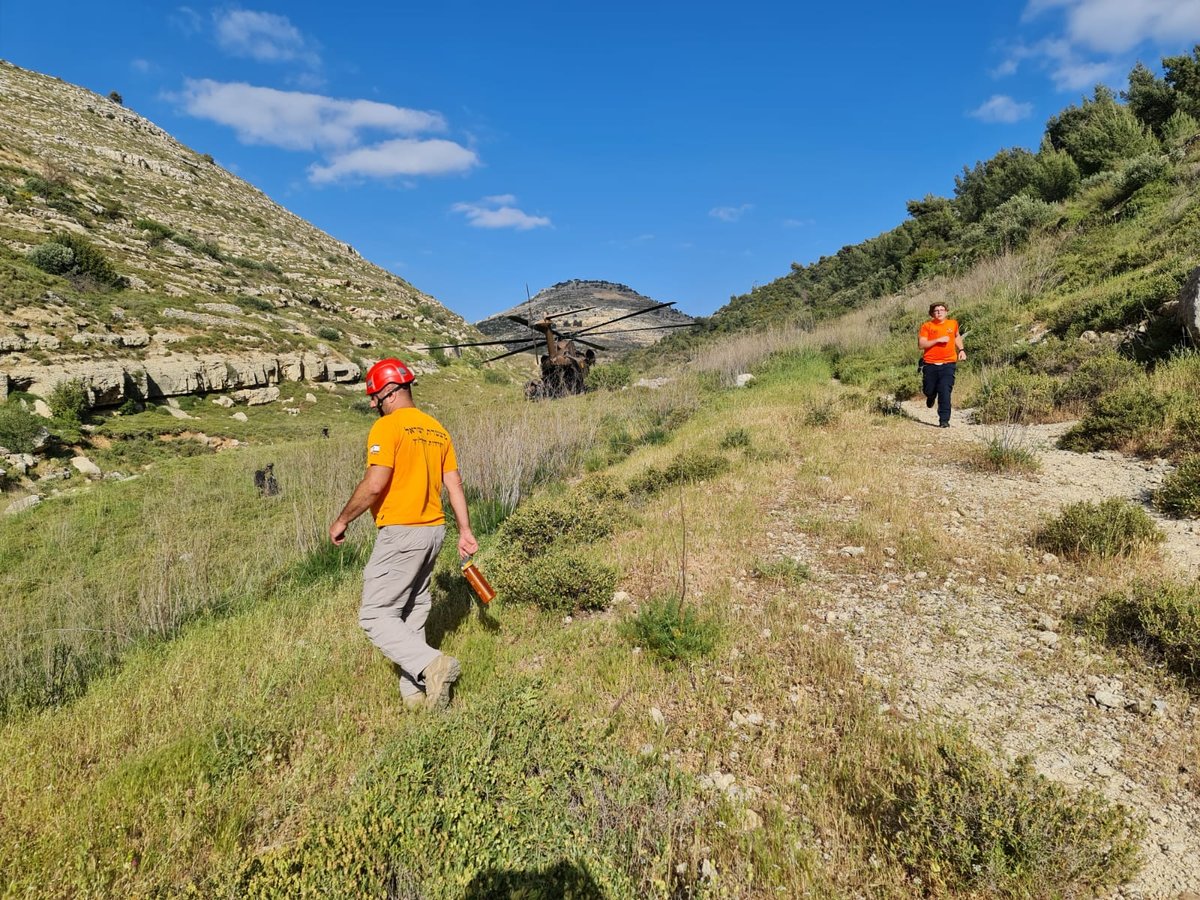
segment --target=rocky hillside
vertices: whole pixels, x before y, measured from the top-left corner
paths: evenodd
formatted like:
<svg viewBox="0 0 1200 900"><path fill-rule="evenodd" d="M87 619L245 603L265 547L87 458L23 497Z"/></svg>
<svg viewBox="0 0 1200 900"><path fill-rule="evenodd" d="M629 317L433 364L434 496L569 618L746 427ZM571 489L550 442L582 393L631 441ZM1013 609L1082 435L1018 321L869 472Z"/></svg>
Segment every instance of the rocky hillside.
<svg viewBox="0 0 1200 900"><path fill-rule="evenodd" d="M385 353L404 352L420 368L427 358L416 347L469 339L474 334L464 321L406 282L362 259L352 247L318 230L115 100L0 61L0 400L12 389L44 394L66 374L85 377L95 406L116 404L131 396L151 397L264 386L282 380L357 381L365 364Z"/></svg>
<svg viewBox="0 0 1200 900"><path fill-rule="evenodd" d="M637 311L654 307L661 302L642 295L626 285L606 281L574 279L556 284L540 291L527 301L477 323L476 327L486 335L498 339L512 339L512 350L528 342L531 332L507 317L519 316L530 321L536 321L547 315L554 315L581 310L577 315L564 316L557 320L560 329L565 333L590 328ZM680 326L690 324L693 318L669 306L642 315L632 316L607 327L596 328L595 342L614 352L650 346L672 332L669 328L655 329L651 326Z"/></svg>

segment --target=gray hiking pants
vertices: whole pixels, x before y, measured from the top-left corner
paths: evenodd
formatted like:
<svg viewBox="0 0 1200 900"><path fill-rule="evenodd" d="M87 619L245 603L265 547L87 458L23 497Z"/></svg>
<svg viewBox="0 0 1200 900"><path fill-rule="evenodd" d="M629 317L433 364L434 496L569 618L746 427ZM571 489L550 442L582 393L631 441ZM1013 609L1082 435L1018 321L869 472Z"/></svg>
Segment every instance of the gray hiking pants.
<svg viewBox="0 0 1200 900"><path fill-rule="evenodd" d="M421 691L418 676L440 653L425 643L425 626L432 604L430 585L435 562L445 534L445 526L384 526L378 529L373 551L364 571L364 583L359 622L372 642L397 667L401 694L407 698Z"/></svg>

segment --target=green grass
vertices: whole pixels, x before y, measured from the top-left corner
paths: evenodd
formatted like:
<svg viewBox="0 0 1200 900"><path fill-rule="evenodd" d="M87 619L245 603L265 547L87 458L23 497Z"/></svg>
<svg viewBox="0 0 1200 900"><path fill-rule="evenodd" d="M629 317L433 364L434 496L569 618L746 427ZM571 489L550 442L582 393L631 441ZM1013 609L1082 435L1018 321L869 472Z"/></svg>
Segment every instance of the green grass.
<svg viewBox="0 0 1200 900"><path fill-rule="evenodd" d="M660 659L671 663L696 661L712 652L720 638L720 624L710 615L706 615L694 604L685 604L677 597L654 598L641 606L636 614L628 619L622 626L627 639L636 646L640 646Z"/></svg>

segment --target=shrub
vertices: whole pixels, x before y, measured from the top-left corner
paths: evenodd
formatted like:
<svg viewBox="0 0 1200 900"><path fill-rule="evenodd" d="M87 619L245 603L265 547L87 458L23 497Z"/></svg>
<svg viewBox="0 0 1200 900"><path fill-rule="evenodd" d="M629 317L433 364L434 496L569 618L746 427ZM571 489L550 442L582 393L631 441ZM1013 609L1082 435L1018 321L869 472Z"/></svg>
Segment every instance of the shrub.
<svg viewBox="0 0 1200 900"><path fill-rule="evenodd" d="M1056 554L1074 557L1092 556L1105 557L1126 556L1147 545L1163 541L1164 536L1144 510L1118 498L1111 498L1100 503L1086 502L1072 504L1064 508L1059 516L1049 521L1036 535L1038 545Z"/></svg>
<svg viewBox="0 0 1200 900"><path fill-rule="evenodd" d="M1170 582L1154 584L1140 580L1127 592L1104 595L1086 617L1087 624L1098 631L1109 643L1133 645L1163 661L1173 670L1190 679L1200 679L1200 587Z"/></svg>
<svg viewBox="0 0 1200 900"><path fill-rule="evenodd" d="M719 624L714 618L701 615L693 605L686 605L678 598L655 598L642 605L637 614L623 622L622 630L628 640L668 662L685 662L703 657L715 647L720 631Z"/></svg>
<svg viewBox="0 0 1200 900"><path fill-rule="evenodd" d="M592 366L587 373L586 386L589 390L601 389L610 390L618 390L628 386L632 380L632 369L628 365L621 363L612 363Z"/></svg>
<svg viewBox="0 0 1200 900"><path fill-rule="evenodd" d="M504 385L509 383L508 377L502 372L496 369L489 368L483 370L483 379L485 383L500 385Z"/></svg>
<svg viewBox="0 0 1200 900"><path fill-rule="evenodd" d="M154 220L140 217L133 222L133 227L147 234L147 239L152 245L160 243L164 239L174 238L176 232L171 227Z"/></svg>
<svg viewBox="0 0 1200 900"><path fill-rule="evenodd" d="M324 340L333 341L341 340L340 339L342 335L340 331L334 328L327 326L321 326L316 331L316 335Z"/></svg>
<svg viewBox="0 0 1200 900"><path fill-rule="evenodd" d="M1160 430L1165 423L1168 406L1167 399L1152 392L1147 381L1139 380L1099 398L1090 412L1059 439L1059 446L1064 449L1086 452L1102 449L1126 449L1140 444Z"/></svg>
<svg viewBox="0 0 1200 900"><path fill-rule="evenodd" d="M825 427L836 423L840 416L840 411L831 403L811 407L806 414L805 419L805 424L810 426L819 427Z"/></svg>
<svg viewBox="0 0 1200 900"><path fill-rule="evenodd" d="M756 561L752 567L751 574L757 579L787 585L798 585L811 579L812 575L810 568L805 564L789 557L785 557L771 562Z"/></svg>
<svg viewBox="0 0 1200 900"><path fill-rule="evenodd" d="M17 453L32 453L45 432L44 421L19 401L10 399L7 403L0 404L0 446Z"/></svg>
<svg viewBox="0 0 1200 900"><path fill-rule="evenodd" d="M963 241L967 246L992 254L1015 250L1025 245L1034 232L1055 222L1059 215L1059 210L1053 205L1024 194L1017 194L986 214L980 222L968 227L964 233Z"/></svg>
<svg viewBox="0 0 1200 900"><path fill-rule="evenodd" d="M683 452L664 468L652 467L630 480L629 487L630 492L651 495L674 485L708 480L725 472L730 466L728 459L721 455L701 452Z"/></svg>
<svg viewBox="0 0 1200 900"><path fill-rule="evenodd" d="M31 249L27 255L28 260L38 268L50 274L59 275L68 274L75 266L75 256L73 250L69 247L57 242L47 242Z"/></svg>
<svg viewBox="0 0 1200 900"><path fill-rule="evenodd" d="M66 423L78 425L82 421L89 407L87 387L81 379L67 379L57 383L52 390L48 398L48 404L54 417Z"/></svg>
<svg viewBox="0 0 1200 900"><path fill-rule="evenodd" d="M1157 508L1170 515L1196 518L1200 517L1200 455L1194 455L1184 460L1175 471L1168 475L1154 495L1154 502Z"/></svg>
<svg viewBox="0 0 1200 900"><path fill-rule="evenodd" d="M719 445L721 449L729 450L740 448L748 448L751 444L751 437L749 431L745 428L740 427L727 430Z"/></svg>
<svg viewBox="0 0 1200 900"><path fill-rule="evenodd" d="M118 91L112 90L107 96L110 101L119 105L123 105L123 97Z"/></svg>
<svg viewBox="0 0 1200 900"><path fill-rule="evenodd" d="M1036 773L1027 759L1020 759L1005 770L994 765L983 752L962 738L944 737L938 741L937 754L897 763L899 774L891 788L892 800L881 819L886 842L892 855L922 881L926 889L937 895L962 892L974 896L1078 896L1124 881L1137 871L1141 826L1131 821L1126 810L1088 789L1076 794Z"/></svg>
<svg viewBox="0 0 1200 900"><path fill-rule="evenodd" d="M994 472L1035 472L1039 470L1040 463L1035 453L1023 444L1021 436L1010 430L1002 430L989 436L984 444L977 449L976 463L982 470Z"/></svg>
<svg viewBox="0 0 1200 900"><path fill-rule="evenodd" d="M976 410L978 421L985 423L1022 423L1042 421L1050 416L1054 408L1056 382L1049 376L1009 368L987 378L981 388Z"/></svg>
<svg viewBox="0 0 1200 900"><path fill-rule="evenodd" d="M1103 353L1082 361L1065 383L1059 386L1056 393L1056 402L1062 406L1077 406L1091 403L1101 396L1125 385L1141 375L1141 368L1131 360L1119 356L1114 353Z"/></svg>
<svg viewBox="0 0 1200 900"><path fill-rule="evenodd" d="M1120 194L1124 196L1130 196L1141 188L1150 183L1166 176L1170 169L1170 164L1165 156L1155 153L1145 153L1125 162L1121 170L1118 183Z"/></svg>
<svg viewBox="0 0 1200 900"><path fill-rule="evenodd" d="M119 274L103 254L83 237L64 230L53 235L49 243L58 244L69 248L74 256L74 264L67 274L104 286L119 290L128 286L128 280Z"/></svg>
<svg viewBox="0 0 1200 900"><path fill-rule="evenodd" d="M615 524L612 508L599 500L578 492L567 497L543 495L523 503L508 516L498 533L497 546L510 556L533 558L555 543L585 543L597 540L611 533Z"/></svg>
<svg viewBox="0 0 1200 900"><path fill-rule="evenodd" d="M489 564L489 572L497 592L506 602L531 603L547 611L566 612L605 609L610 602L619 576L616 568L602 561L594 550L575 546L556 545L532 558L515 553L501 557ZM501 534L512 520L512 516L501 527Z"/></svg>

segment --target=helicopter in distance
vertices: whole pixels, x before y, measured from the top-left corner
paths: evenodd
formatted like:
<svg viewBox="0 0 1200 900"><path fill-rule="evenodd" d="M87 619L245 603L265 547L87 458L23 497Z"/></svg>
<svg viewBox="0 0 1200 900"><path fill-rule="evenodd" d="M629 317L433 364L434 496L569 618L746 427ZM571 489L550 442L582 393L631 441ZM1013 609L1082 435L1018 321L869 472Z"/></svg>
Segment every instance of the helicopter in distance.
<svg viewBox="0 0 1200 900"><path fill-rule="evenodd" d="M529 296L527 287L526 316L508 313L496 318L521 326L524 332L491 340L428 347L429 350L495 346L508 348L503 352L489 358L484 362L492 362L529 351L538 355L540 376L527 382L524 391L525 397L531 400L560 398L585 392L588 372L597 359L596 352L613 349L590 339L638 332L693 326L691 319L675 313L688 321L662 323L646 327L607 329L607 326L650 313L671 308L676 302L655 303L635 295L651 305L584 326L579 316L601 307L590 306L551 313L546 310L538 320L532 317L533 300ZM564 285L591 284L609 284L602 282L569 282Z"/></svg>

